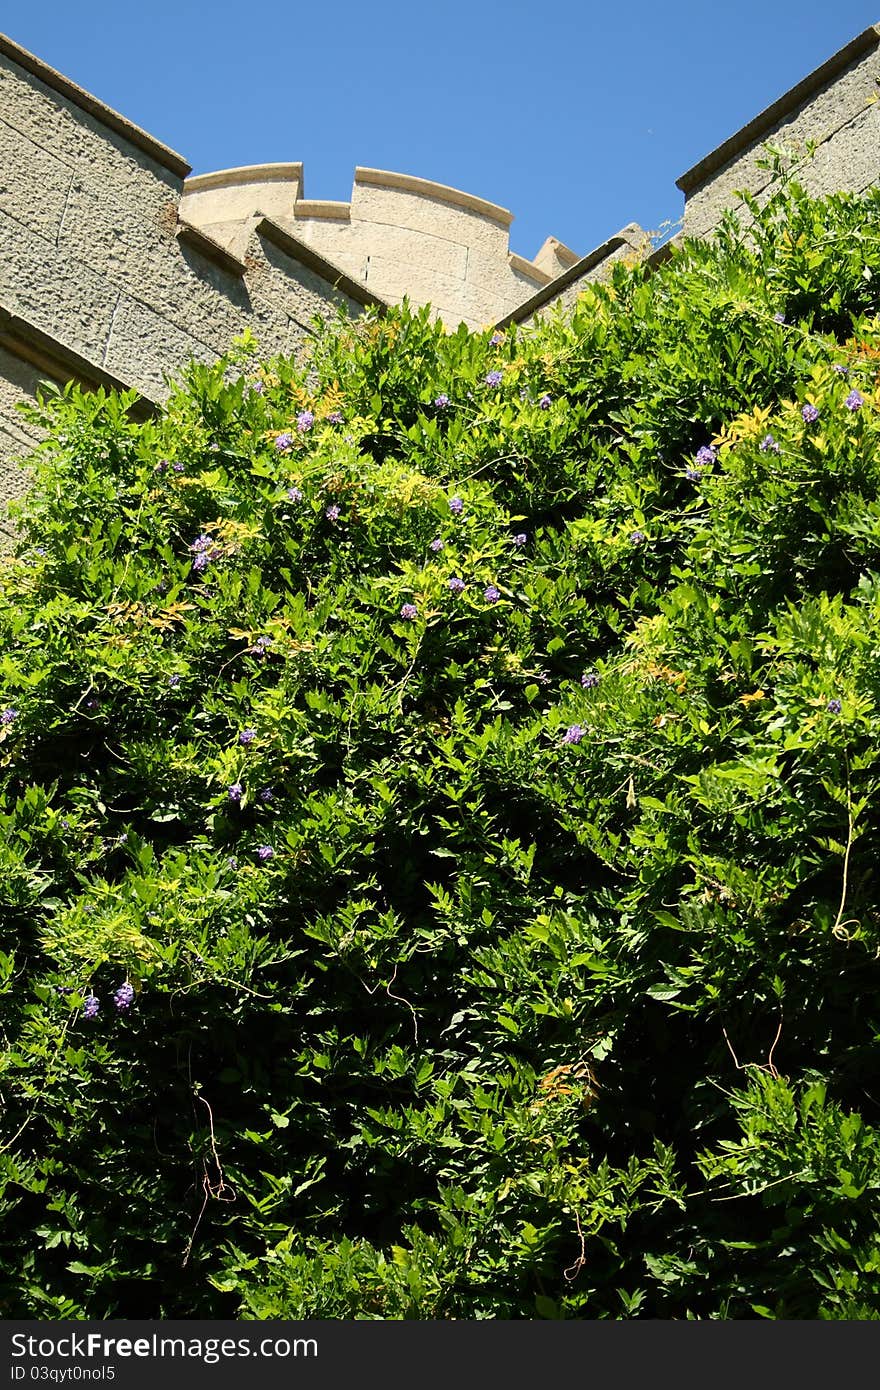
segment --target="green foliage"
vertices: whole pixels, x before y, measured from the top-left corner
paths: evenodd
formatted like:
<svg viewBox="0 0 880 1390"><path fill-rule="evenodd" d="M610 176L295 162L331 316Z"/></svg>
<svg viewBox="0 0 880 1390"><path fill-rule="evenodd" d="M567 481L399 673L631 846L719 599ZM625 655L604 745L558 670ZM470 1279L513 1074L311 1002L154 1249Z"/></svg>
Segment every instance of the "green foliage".
<svg viewBox="0 0 880 1390"><path fill-rule="evenodd" d="M709 1318L872 1318L880 1315L878 1066L880 693L880 193L814 202L794 186L774 196L745 233L730 219L710 244L688 244L654 274L628 266L582 295L574 315L503 335L446 333L407 307L317 329L306 360L260 363L244 342L216 367L192 365L158 419L133 421L130 397L48 390L36 415L49 432L0 593L0 988L3 992L0 1309L6 1317ZM117 1010L113 993L128 982L134 1002Z"/></svg>

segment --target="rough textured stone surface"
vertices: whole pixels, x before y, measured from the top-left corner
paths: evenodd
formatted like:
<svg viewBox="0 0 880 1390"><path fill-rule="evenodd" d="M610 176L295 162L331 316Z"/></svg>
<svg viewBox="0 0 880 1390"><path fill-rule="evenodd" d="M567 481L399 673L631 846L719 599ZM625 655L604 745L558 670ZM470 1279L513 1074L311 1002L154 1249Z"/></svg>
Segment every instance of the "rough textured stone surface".
<svg viewBox="0 0 880 1390"><path fill-rule="evenodd" d="M877 98L880 78L880 53L874 47L834 77L827 86L819 86L715 170L711 169L695 183L687 174L678 182L686 189L684 234L702 237L710 233L726 210L736 206L740 189L758 196L770 183L771 174L758 163L766 157L766 143L784 147L795 164L799 181L816 196L835 190L859 191L880 180ZM814 158L807 157L808 142L818 145Z"/></svg>

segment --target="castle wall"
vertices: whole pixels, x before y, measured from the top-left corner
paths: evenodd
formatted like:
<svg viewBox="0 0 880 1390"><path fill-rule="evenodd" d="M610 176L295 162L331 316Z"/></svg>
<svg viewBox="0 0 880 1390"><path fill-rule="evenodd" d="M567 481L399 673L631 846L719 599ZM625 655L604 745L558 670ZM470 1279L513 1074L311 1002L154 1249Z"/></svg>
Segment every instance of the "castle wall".
<svg viewBox="0 0 880 1390"><path fill-rule="evenodd" d="M513 214L496 204L434 182L397 173L357 167L350 203L304 199L302 165L268 165L209 174L187 180L181 212L231 249L239 248L249 219L269 212L290 234L345 269L352 278L389 303L399 303L406 295L415 305L429 304L450 329L463 322L475 330L492 324L545 285L578 257L551 237L533 262L510 252L508 235Z"/></svg>
<svg viewBox="0 0 880 1390"><path fill-rule="evenodd" d="M280 248L250 223L245 229L240 259L179 219L186 162L5 39L0 43L0 315L7 322L0 343L0 452L13 459L28 449L34 434L14 408L17 401L32 397L40 378L128 385L157 402L167 393L166 379L191 359L214 361L248 327L266 354L292 351L308 332L312 317L338 302L355 314L374 298L310 250L303 265L293 243ZM21 491L25 482L14 467L0 469L0 503Z"/></svg>
<svg viewBox="0 0 880 1390"><path fill-rule="evenodd" d="M742 189L758 197L768 192L772 175L758 163L767 156L763 145L768 142L786 149L799 181L814 197L844 190L858 193L880 181L880 103L877 96L880 79L880 26L870 27L676 181L685 194L684 233L689 236L706 236L716 227L725 210L736 207L736 193ZM815 154L808 155L808 142L816 142Z"/></svg>

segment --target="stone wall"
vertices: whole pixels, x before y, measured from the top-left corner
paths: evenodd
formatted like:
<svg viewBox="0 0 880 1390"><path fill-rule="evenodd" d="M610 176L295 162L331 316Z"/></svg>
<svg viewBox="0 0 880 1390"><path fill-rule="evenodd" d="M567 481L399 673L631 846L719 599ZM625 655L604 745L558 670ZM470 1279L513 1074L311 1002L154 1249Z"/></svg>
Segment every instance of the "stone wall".
<svg viewBox="0 0 880 1390"><path fill-rule="evenodd" d="M267 354L292 351L308 331L313 316L338 303L355 313L377 298L309 248L301 248L268 220L250 225L236 256L179 217L187 165L184 160L9 41L0 39L0 448L7 460L25 452L34 435L13 407L32 395L40 378L135 387L150 402L163 398L167 380L189 359L214 360L248 327ZM19 493L24 485L20 472L6 466L0 472L0 501Z"/></svg>
<svg viewBox="0 0 880 1390"><path fill-rule="evenodd" d="M471 329L490 326L580 259L555 238L548 238L532 262L509 250L509 230L513 217L509 210L465 192L407 174L357 167L350 202L306 200L301 163L238 168L190 178L185 185L181 214L232 250L239 251L251 220L261 213L270 215L298 240L317 250L386 302L399 303L405 295L417 305L429 304L451 329L464 321Z"/></svg>
<svg viewBox="0 0 880 1390"><path fill-rule="evenodd" d="M690 236L707 236L718 223L724 211L736 205L736 193L742 189L759 197L768 187L771 175L758 164L766 155L766 143L784 147L800 181L815 197L842 190L860 192L880 181L880 51L880 26L871 26L677 180L678 187L685 193L684 233ZM808 142L815 142L815 154L808 155Z"/></svg>

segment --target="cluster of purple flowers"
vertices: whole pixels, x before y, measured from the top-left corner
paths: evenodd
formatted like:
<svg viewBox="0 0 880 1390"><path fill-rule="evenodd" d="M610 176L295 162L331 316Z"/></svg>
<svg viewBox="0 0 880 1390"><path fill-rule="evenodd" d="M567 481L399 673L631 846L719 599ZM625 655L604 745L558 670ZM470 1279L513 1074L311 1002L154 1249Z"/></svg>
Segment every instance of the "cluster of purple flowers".
<svg viewBox="0 0 880 1390"><path fill-rule="evenodd" d="M271 638L265 635L261 635L252 646L247 649L248 654L260 657L264 657L268 649L272 644Z"/></svg>
<svg viewBox="0 0 880 1390"><path fill-rule="evenodd" d="M441 393L435 398L434 403L435 407L439 409L446 409L449 405L449 397L445 393Z"/></svg>
<svg viewBox="0 0 880 1390"><path fill-rule="evenodd" d="M496 330L491 337L489 341L489 346L498 346L503 342L504 336L502 332L498 330Z"/></svg>
<svg viewBox="0 0 880 1390"><path fill-rule="evenodd" d="M181 678L179 674L172 674L168 680L168 685L173 688L177 687L180 683Z"/></svg>
<svg viewBox="0 0 880 1390"><path fill-rule="evenodd" d="M83 1018L93 1018L98 1013L100 1005L98 998L92 992L84 999Z"/></svg>
<svg viewBox="0 0 880 1390"><path fill-rule="evenodd" d="M273 847L266 845L258 846L257 853L258 859L262 862L266 862L272 859L275 853Z"/></svg>
<svg viewBox="0 0 880 1390"><path fill-rule="evenodd" d="M297 418L297 429L300 434L304 433L311 429L315 421L315 417L312 411L306 409L298 413Z"/></svg>
<svg viewBox="0 0 880 1390"><path fill-rule="evenodd" d="M466 587L465 582L459 577L451 577L448 582L448 588L450 592L457 595L463 592Z"/></svg>
<svg viewBox="0 0 880 1390"><path fill-rule="evenodd" d="M499 591L495 586L490 584L484 591L484 599L491 604L497 603L501 596Z"/></svg>
<svg viewBox="0 0 880 1390"><path fill-rule="evenodd" d="M630 535L629 539L632 544L637 545L642 544L647 539L645 533L640 530L634 530Z"/></svg>
<svg viewBox="0 0 880 1390"><path fill-rule="evenodd" d="M492 387L498 386L502 383L503 377L503 372L497 369L493 369L485 375L485 385Z"/></svg>
<svg viewBox="0 0 880 1390"><path fill-rule="evenodd" d="M696 463L699 468L710 466L717 460L717 452L712 446L704 445L697 452L695 458Z"/></svg>
<svg viewBox="0 0 880 1390"><path fill-rule="evenodd" d="M808 402L804 404L801 413L803 418L806 423L813 423L819 418L819 412L814 404Z"/></svg>
<svg viewBox="0 0 880 1390"><path fill-rule="evenodd" d="M261 381L257 381L250 384L250 389L252 393L259 395L263 395L265 391L265 384Z"/></svg>
<svg viewBox="0 0 880 1390"><path fill-rule="evenodd" d="M549 410L552 403L552 399L550 395L545 393L540 399L538 403L539 407L543 410Z"/></svg>
<svg viewBox="0 0 880 1390"><path fill-rule="evenodd" d="M130 983L126 982L114 992L113 999L118 1012L128 1011L134 999L134 990Z"/></svg>
<svg viewBox="0 0 880 1390"><path fill-rule="evenodd" d="M785 315L782 311L777 311L774 315L774 321L779 324L784 324L786 320Z"/></svg>
<svg viewBox="0 0 880 1390"><path fill-rule="evenodd" d="M228 787L228 796L229 800L236 804L240 803L244 794L244 786L239 782L235 782Z"/></svg>
<svg viewBox="0 0 880 1390"><path fill-rule="evenodd" d="M258 797L264 803L268 803L274 800L275 794L273 788L269 787L265 787L259 790Z"/></svg>
<svg viewBox="0 0 880 1390"><path fill-rule="evenodd" d="M454 496L449 501L450 511L455 515L461 515L464 505L462 500L459 496Z"/></svg>
<svg viewBox="0 0 880 1390"><path fill-rule="evenodd" d="M257 736L256 730L251 727L247 727L239 732L239 743L246 746L252 744L255 740Z"/></svg>
<svg viewBox="0 0 880 1390"><path fill-rule="evenodd" d="M203 534L188 546L193 556L192 567L195 572L200 573L205 571L214 555L215 544L210 536Z"/></svg>
<svg viewBox="0 0 880 1390"><path fill-rule="evenodd" d="M415 604L407 602L403 604L400 610L400 616L406 620L411 621L415 619L418 614L418 610Z"/></svg>
<svg viewBox="0 0 880 1390"><path fill-rule="evenodd" d="M512 541L513 545L518 548L524 546L527 542L527 533L519 533L513 536Z"/></svg>
<svg viewBox="0 0 880 1390"><path fill-rule="evenodd" d="M578 724L574 724L569 726L564 735L562 740L563 744L578 744L584 736L585 730Z"/></svg>
<svg viewBox="0 0 880 1390"><path fill-rule="evenodd" d="M328 414L327 419L328 423L335 425L343 424L344 420L343 412L336 410L338 411L333 411Z"/></svg>
<svg viewBox="0 0 880 1390"><path fill-rule="evenodd" d="M764 436L759 445L760 452L771 452L780 453L781 447L772 434L769 433Z"/></svg>
<svg viewBox="0 0 880 1390"><path fill-rule="evenodd" d="M697 467L693 466L689 466L685 471L685 476L688 481L695 482L699 481L702 476L701 470Z"/></svg>
<svg viewBox="0 0 880 1390"><path fill-rule="evenodd" d="M0 714L0 725L9 726L18 718L18 712L14 707L10 707L3 710Z"/></svg>
<svg viewBox="0 0 880 1390"><path fill-rule="evenodd" d="M338 519L340 515L340 509L338 505L332 504L325 509L325 516L331 523L335 523Z"/></svg>
<svg viewBox="0 0 880 1390"><path fill-rule="evenodd" d="M841 713L842 707L842 703L839 698L833 697L827 701L827 708L828 712L837 715Z"/></svg>
<svg viewBox="0 0 880 1390"><path fill-rule="evenodd" d="M832 369L839 375L845 377L849 376L850 372L849 368L843 364L839 363L832 364Z"/></svg>
<svg viewBox="0 0 880 1390"><path fill-rule="evenodd" d="M444 549L444 541L438 537L431 541L429 548L432 552L437 553Z"/></svg>
<svg viewBox="0 0 880 1390"><path fill-rule="evenodd" d="M176 461L172 464L172 468L174 472L179 474L184 472L185 468L183 462L179 461Z"/></svg>
<svg viewBox="0 0 880 1390"><path fill-rule="evenodd" d="M288 489L287 496L290 501L295 502L299 502L303 499L303 494L300 488L293 486Z"/></svg>
<svg viewBox="0 0 880 1390"><path fill-rule="evenodd" d="M283 432L278 435L275 440L275 447L278 452L286 452L292 447L293 441L293 436L288 432Z"/></svg>
<svg viewBox="0 0 880 1390"><path fill-rule="evenodd" d="M583 674L581 678L581 684L583 688L588 689L596 687L599 683L599 676L594 670Z"/></svg>
<svg viewBox="0 0 880 1390"><path fill-rule="evenodd" d="M844 403L847 409L854 411L858 410L864 403L864 398L857 389L853 389L848 395Z"/></svg>

